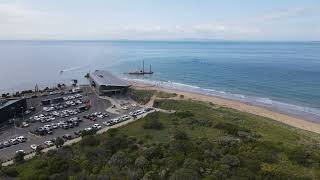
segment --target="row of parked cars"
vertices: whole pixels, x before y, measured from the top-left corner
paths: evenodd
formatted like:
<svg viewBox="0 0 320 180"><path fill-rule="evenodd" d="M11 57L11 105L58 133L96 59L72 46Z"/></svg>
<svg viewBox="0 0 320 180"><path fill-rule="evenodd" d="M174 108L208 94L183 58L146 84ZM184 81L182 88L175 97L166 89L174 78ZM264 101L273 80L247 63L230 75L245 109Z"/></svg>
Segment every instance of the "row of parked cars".
<svg viewBox="0 0 320 180"><path fill-rule="evenodd" d="M59 110L70 107L70 106L74 106L79 105L84 103L83 99L82 101L82 95L80 94L75 94L77 95L63 97L62 99L67 102L62 102L54 104L50 104L52 105L48 107L43 107L43 110L47 112L50 112L55 110ZM81 98L81 99L77 99L77 98Z"/></svg>
<svg viewBox="0 0 320 180"><path fill-rule="evenodd" d="M8 140L1 143L0 144L0 149L7 147L9 147L13 145L17 145L17 144L26 142L27 140L28 139L23 136L17 136L19 137L12 138Z"/></svg>
<svg viewBox="0 0 320 180"><path fill-rule="evenodd" d="M80 98L83 96L80 94L74 94L76 95L72 95L63 97L64 100L66 101L75 99Z"/></svg>
<svg viewBox="0 0 320 180"><path fill-rule="evenodd" d="M98 117L99 118L102 119L110 116L106 113L98 112L96 112L88 115L84 115L83 118L93 121L96 121Z"/></svg>
<svg viewBox="0 0 320 180"><path fill-rule="evenodd" d="M124 115L120 117L116 118L106 121L105 121L102 123L106 126L111 126L121 122L126 121L130 119L130 117L131 115L132 117L136 117L137 116L145 113L152 110L152 108L146 108L148 109L143 109L134 111L129 113L129 114L130 116L128 116L128 115Z"/></svg>
<svg viewBox="0 0 320 180"><path fill-rule="evenodd" d="M64 121L61 121L57 123L47 124L41 127L40 127L33 131L31 132L34 134L42 136L50 134L53 134L53 130L56 129L61 128L66 130L67 129L71 128L78 127L80 122L82 122L82 119L78 117L73 117L68 120Z"/></svg>
<svg viewBox="0 0 320 180"><path fill-rule="evenodd" d="M52 121L56 119L56 117L64 118L67 117L73 116L78 114L81 113L81 110L77 109L66 109L68 110L63 110L59 112L57 111L55 111L50 113L44 114L40 114L32 117L28 120L32 122L39 121L42 123L44 123Z"/></svg>

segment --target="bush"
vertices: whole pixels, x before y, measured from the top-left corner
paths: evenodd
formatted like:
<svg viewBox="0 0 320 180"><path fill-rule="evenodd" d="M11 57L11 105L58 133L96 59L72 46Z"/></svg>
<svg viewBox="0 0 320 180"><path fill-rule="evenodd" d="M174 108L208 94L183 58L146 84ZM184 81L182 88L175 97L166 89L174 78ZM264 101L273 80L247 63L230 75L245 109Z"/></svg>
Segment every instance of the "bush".
<svg viewBox="0 0 320 180"><path fill-rule="evenodd" d="M128 93L131 98L137 102L141 104L145 104L150 101L151 97L154 95L155 91L145 90L131 89L130 88Z"/></svg>
<svg viewBox="0 0 320 180"><path fill-rule="evenodd" d="M184 111L180 112L176 112L176 116L180 117L178 118L183 118L190 117L194 116L192 112L188 111Z"/></svg>
<svg viewBox="0 0 320 180"><path fill-rule="evenodd" d="M64 142L64 140L62 138L58 137L55 142L55 146L58 148L63 146Z"/></svg>
<svg viewBox="0 0 320 180"><path fill-rule="evenodd" d="M170 178L170 180L196 180L201 179L199 175L196 171L189 169L182 168L177 170L176 170Z"/></svg>
<svg viewBox="0 0 320 180"><path fill-rule="evenodd" d="M184 131L176 130L173 136L175 140L187 140L190 138L188 136Z"/></svg>
<svg viewBox="0 0 320 180"><path fill-rule="evenodd" d="M80 145L83 146L95 146L99 145L100 142L99 141L96 137L92 135L88 135L88 136L83 137L82 141L80 141Z"/></svg>
<svg viewBox="0 0 320 180"><path fill-rule="evenodd" d="M24 157L25 153L21 152L19 152L15 154L14 159L13 158L14 163L18 163L16 164L24 162Z"/></svg>
<svg viewBox="0 0 320 180"><path fill-rule="evenodd" d="M235 156L231 155L227 155L222 158L222 162L226 165L230 167L235 167L239 165L240 164L240 160Z"/></svg>
<svg viewBox="0 0 320 180"><path fill-rule="evenodd" d="M225 123L222 122L218 123L215 127L215 128L220 129L225 131L229 134L233 135L238 136L238 132L240 131L245 132L250 132L249 130L230 123Z"/></svg>
<svg viewBox="0 0 320 180"><path fill-rule="evenodd" d="M146 129L153 129L158 130L163 129L163 124L156 119L152 119L150 120L146 120L143 125L143 128Z"/></svg>
<svg viewBox="0 0 320 180"><path fill-rule="evenodd" d="M2 167L1 170L4 174L10 177L17 177L19 173L18 172L15 167Z"/></svg>

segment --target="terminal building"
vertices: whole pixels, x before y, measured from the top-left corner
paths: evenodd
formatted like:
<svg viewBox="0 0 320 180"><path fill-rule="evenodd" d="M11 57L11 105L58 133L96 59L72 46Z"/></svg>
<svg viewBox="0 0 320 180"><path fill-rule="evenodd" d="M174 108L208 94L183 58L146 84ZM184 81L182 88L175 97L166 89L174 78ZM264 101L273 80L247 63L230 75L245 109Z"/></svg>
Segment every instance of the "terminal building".
<svg viewBox="0 0 320 180"><path fill-rule="evenodd" d="M116 95L122 95L127 93L129 87L130 87L129 83L111 74L110 72L101 70L97 70L89 74L88 80L89 79L92 86L95 87L95 88L99 95L105 95L109 96Z"/></svg>
<svg viewBox="0 0 320 180"><path fill-rule="evenodd" d="M26 99L19 99L15 100L0 100L0 123L2 123L6 122L11 119L15 117L18 117L22 115L22 113L26 111L27 109L27 103Z"/></svg>

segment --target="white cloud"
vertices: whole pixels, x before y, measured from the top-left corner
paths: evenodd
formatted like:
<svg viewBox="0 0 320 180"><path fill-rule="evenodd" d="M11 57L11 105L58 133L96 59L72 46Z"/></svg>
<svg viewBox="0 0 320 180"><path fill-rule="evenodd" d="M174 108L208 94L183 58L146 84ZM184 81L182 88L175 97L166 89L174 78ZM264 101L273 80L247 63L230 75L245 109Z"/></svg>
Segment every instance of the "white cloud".
<svg viewBox="0 0 320 180"><path fill-rule="evenodd" d="M295 18L303 14L314 12L316 8L293 8L282 11L268 13L254 18L240 19L238 18L234 20L222 22L211 22L199 24L195 24L167 26L157 24L153 25L123 25L112 26L103 20L89 21L93 19L89 14L86 20L73 14L62 14L58 12L46 12L30 8L21 4L11 3L0 3L0 39L115 39L119 38L136 39L143 39L147 38L151 39L197 38L235 39L257 38L264 39L267 32L276 34L279 27L272 27L264 26L270 22L279 21L291 18Z"/></svg>

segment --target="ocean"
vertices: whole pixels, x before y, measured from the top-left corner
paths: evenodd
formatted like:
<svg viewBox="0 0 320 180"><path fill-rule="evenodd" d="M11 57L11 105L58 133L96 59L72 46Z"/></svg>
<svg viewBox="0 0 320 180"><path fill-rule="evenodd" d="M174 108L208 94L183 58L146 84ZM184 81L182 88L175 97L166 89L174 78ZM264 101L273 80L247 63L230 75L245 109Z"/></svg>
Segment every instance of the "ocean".
<svg viewBox="0 0 320 180"><path fill-rule="evenodd" d="M320 122L320 42L242 42L220 41L211 42L207 41L198 42L194 41L70 41L0 41L0 60L1 64L0 81L0 92L13 92L24 89L33 89L36 84L42 87L55 85L59 82L69 82L73 79L78 79L81 83L85 83L84 74L95 69L105 69L124 78L155 84L160 84L165 87L227 98L265 107L281 112ZM139 76L129 76L123 72L134 71L142 67L142 61L144 61L146 69L152 64L153 75Z"/></svg>

